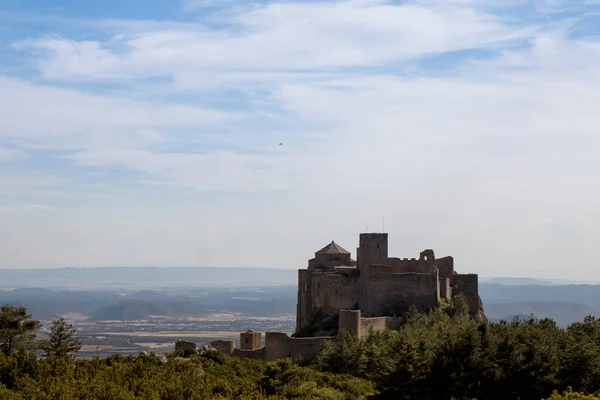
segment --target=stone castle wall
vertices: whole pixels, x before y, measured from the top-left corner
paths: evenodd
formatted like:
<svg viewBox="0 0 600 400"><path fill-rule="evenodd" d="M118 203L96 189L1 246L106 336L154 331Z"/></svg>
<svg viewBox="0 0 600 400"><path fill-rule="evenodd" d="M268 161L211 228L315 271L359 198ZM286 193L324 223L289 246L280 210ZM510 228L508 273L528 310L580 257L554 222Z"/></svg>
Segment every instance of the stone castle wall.
<svg viewBox="0 0 600 400"><path fill-rule="evenodd" d="M452 278L452 289L453 295L463 294L466 298L469 304L469 312L474 315L480 313L482 306L478 291L478 274L455 274Z"/></svg>
<svg viewBox="0 0 600 400"><path fill-rule="evenodd" d="M235 348L235 341L219 340L211 342L210 341L210 346L221 352L225 354L230 355L234 352Z"/></svg>
<svg viewBox="0 0 600 400"><path fill-rule="evenodd" d="M291 358L296 361L301 359L306 360L315 359L324 341L338 340L336 336L327 336L300 338L294 338L283 332L265 332L265 347L252 349L235 348L235 342L222 340L211 342L211 346L221 352L228 355L268 361L273 361L283 358ZM360 310L340 310L339 332L348 332L357 338L366 337L371 332L378 332L393 329L398 329L400 325L400 318L387 317L365 318L361 316ZM262 334L258 332L252 332L254 338L261 338ZM239 334L241 338L249 336L247 332Z"/></svg>
<svg viewBox="0 0 600 400"><path fill-rule="evenodd" d="M175 351L181 351L190 350L195 351L198 349L198 345L196 343L187 341L180 340L175 342Z"/></svg>
<svg viewBox="0 0 600 400"><path fill-rule="evenodd" d="M393 274L391 266L378 265L366 267L363 271L364 275L361 284L358 307L366 317L372 317L386 315L399 315L405 312L413 305L420 310L426 310L436 305L439 299L439 282L436 274L423 274L413 273Z"/></svg>
<svg viewBox="0 0 600 400"><path fill-rule="evenodd" d="M320 348L321 343L326 340L335 340L335 337L292 338L287 333L279 332L267 332L265 335L265 345L264 347L251 350L235 348L235 341L215 341L210 343L211 346L221 352L228 355L268 361L274 361L278 359L290 357L294 360L307 359L311 359L316 356Z"/></svg>
<svg viewBox="0 0 600 400"><path fill-rule="evenodd" d="M261 348L253 350L244 350L235 348L230 355L234 356L235 357L242 357L252 359L261 360L265 360L265 348Z"/></svg>
<svg viewBox="0 0 600 400"><path fill-rule="evenodd" d="M334 271L299 270L299 275L297 317L297 326L302 327L308 325L312 311L318 309L328 313L337 313L339 309L350 309L355 308L358 302L359 278L356 268L345 271L341 269Z"/></svg>

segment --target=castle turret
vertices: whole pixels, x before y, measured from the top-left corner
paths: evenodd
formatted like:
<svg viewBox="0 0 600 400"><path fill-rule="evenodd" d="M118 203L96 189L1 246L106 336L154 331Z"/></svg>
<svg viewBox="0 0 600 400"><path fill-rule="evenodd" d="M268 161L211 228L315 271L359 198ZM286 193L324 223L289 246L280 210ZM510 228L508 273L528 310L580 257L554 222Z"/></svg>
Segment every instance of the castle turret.
<svg viewBox="0 0 600 400"><path fill-rule="evenodd" d="M388 233L364 233L360 235L360 246L358 249L358 255L357 260L359 269L371 265L384 265L388 264Z"/></svg>

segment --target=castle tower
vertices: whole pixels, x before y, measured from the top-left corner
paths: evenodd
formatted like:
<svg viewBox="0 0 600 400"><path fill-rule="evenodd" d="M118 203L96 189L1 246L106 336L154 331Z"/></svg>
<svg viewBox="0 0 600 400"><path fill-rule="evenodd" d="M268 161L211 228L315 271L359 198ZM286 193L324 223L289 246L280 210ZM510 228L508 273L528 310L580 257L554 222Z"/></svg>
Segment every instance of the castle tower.
<svg viewBox="0 0 600 400"><path fill-rule="evenodd" d="M359 240L360 246L357 251L357 256L358 268L362 268L371 265L388 265L388 233L362 233Z"/></svg>
<svg viewBox="0 0 600 400"><path fill-rule="evenodd" d="M261 344L262 336L260 332L256 332L252 330L248 330L247 332L240 333L240 350L257 350L261 348Z"/></svg>

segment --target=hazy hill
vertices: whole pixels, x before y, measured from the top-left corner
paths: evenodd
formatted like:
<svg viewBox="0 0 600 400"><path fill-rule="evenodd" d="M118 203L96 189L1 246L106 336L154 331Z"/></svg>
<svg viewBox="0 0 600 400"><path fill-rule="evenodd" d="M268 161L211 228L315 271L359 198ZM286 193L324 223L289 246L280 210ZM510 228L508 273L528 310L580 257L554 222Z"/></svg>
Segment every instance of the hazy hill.
<svg viewBox="0 0 600 400"><path fill-rule="evenodd" d="M122 289L152 289L168 287L180 288L209 287L223 287L245 285L276 285L295 284L297 280L297 271L286 269L256 268L182 267L170 267L166 268L152 267L105 267L101 268L73 268L18 270L0 269L0 288L33 287L58 288L74 288L107 290Z"/></svg>
<svg viewBox="0 0 600 400"><path fill-rule="evenodd" d="M234 312L264 317L296 313L297 287L297 271L259 268L65 268L52 270L0 270L0 287L17 289L0 290L0 303L26 306L35 318L46 320L68 313L80 313L93 319L121 320L126 319L145 319L150 315L178 316L201 315L211 312ZM539 317L550 317L562 325L582 319L586 314L600 315L600 285L582 284L555 284L542 280L523 278L490 278L481 280L479 287L486 314L492 320L511 319L516 315L528 315L532 313Z"/></svg>
<svg viewBox="0 0 600 400"><path fill-rule="evenodd" d="M112 305L103 307L93 312L89 319L91 321L116 320L120 321L147 320L151 316L168 316L178 314L181 310L171 304L166 303L138 300L124 300Z"/></svg>

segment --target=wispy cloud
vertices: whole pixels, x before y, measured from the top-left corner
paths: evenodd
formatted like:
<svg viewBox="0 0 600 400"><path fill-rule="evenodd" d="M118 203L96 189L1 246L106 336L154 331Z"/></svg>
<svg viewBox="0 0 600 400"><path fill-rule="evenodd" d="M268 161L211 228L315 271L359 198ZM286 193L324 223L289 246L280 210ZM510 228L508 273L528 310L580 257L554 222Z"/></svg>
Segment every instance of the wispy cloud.
<svg viewBox="0 0 600 400"><path fill-rule="evenodd" d="M179 81L192 73L200 75L223 71L293 71L376 66L398 61L404 62L446 52L501 46L530 37L534 31L528 26L512 26L491 14L479 12L471 8L454 6L441 9L425 7L417 4L394 5L383 2L361 1L346 1L329 3L272 3L250 10L226 15L227 25L210 29L200 24L197 31L158 31L114 37L107 41L77 41L59 37L47 38L19 43L20 48L31 47L48 52L39 66L47 79L69 79L92 80L155 77L168 77Z"/></svg>
<svg viewBox="0 0 600 400"><path fill-rule="evenodd" d="M27 159L28 157L27 153L24 152L18 149L10 148L6 148L0 147L0 162L12 162Z"/></svg>
<svg viewBox="0 0 600 400"><path fill-rule="evenodd" d="M210 3L188 1L182 20L101 18L85 20L90 29L80 35L82 18L76 30L50 29L15 39L11 48L29 68L0 77L0 158L9 169L0 176L0 190L10 194L11 204L55 204L43 193L67 191L69 207L57 203L57 213L13 213L14 227L22 220L33 221L49 244L68 250L58 238L78 240L80 251L56 259L112 263L219 264L262 264L297 267L309 248L321 245L317 232L353 243L356 231L385 214L386 224L400 245L393 252L414 253L426 244L480 269L514 271L570 264L573 254L592 254L597 242L600 135L594 130L599 121L595 105L600 103L600 40L580 22L592 12L584 2L526 1L503 2L471 0L282 2L255 3L242 7L220 2L216 13L205 9ZM90 212L68 219L57 216L67 208L85 208ZM111 249L110 255L85 245L84 239ZM225 244L231 240L246 248L234 255ZM0 227L6 238L25 231ZM54 235L50 224L62 227L60 236ZM129 257L133 246L144 256ZM582 277L593 261L579 270Z"/></svg>

